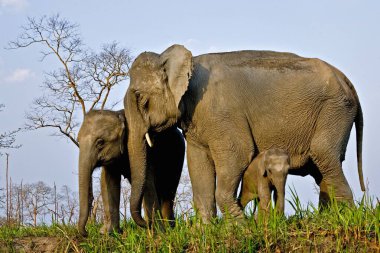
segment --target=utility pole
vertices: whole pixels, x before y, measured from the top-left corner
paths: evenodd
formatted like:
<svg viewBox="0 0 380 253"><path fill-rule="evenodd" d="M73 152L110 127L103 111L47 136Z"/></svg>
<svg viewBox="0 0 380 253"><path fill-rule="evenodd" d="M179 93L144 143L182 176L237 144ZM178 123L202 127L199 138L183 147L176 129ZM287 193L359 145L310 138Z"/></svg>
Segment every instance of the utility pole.
<svg viewBox="0 0 380 253"><path fill-rule="evenodd" d="M24 223L24 214L23 216L24 212L23 211L24 205L23 201L24 201L23 184L23 180L21 180L20 191L21 189L21 213L20 211L21 216L20 221L21 219L21 225L25 224Z"/></svg>
<svg viewBox="0 0 380 253"><path fill-rule="evenodd" d="M20 193L21 195L20 188L17 187L16 189L17 191L17 206L16 219L15 219L18 226L22 225L21 224L21 205L20 201L21 201Z"/></svg>
<svg viewBox="0 0 380 253"><path fill-rule="evenodd" d="M10 181L8 188L9 186L9 225L12 225L12 216L14 215L13 211L14 212L13 208L14 208L13 206L12 193L13 195L12 190L12 179L13 178L9 177L9 183Z"/></svg>
<svg viewBox="0 0 380 253"><path fill-rule="evenodd" d="M6 153L6 215L7 225L10 225L9 212L9 188L8 181L9 175L8 177L9 169L9 155L10 154Z"/></svg>
<svg viewBox="0 0 380 253"><path fill-rule="evenodd" d="M54 222L57 223L58 223L58 215L57 217L58 209L57 196L56 185L54 181Z"/></svg>

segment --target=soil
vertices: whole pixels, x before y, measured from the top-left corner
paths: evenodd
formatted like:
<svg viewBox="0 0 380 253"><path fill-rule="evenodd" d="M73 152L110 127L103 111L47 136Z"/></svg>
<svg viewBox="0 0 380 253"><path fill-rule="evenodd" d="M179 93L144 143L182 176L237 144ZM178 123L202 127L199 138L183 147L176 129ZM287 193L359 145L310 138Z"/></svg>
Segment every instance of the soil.
<svg viewBox="0 0 380 253"><path fill-rule="evenodd" d="M0 252L9 252L10 248L14 252L39 253L61 252L64 251L65 245L65 241L63 238L55 237L25 237L21 238L18 238L13 241L6 244L0 243Z"/></svg>

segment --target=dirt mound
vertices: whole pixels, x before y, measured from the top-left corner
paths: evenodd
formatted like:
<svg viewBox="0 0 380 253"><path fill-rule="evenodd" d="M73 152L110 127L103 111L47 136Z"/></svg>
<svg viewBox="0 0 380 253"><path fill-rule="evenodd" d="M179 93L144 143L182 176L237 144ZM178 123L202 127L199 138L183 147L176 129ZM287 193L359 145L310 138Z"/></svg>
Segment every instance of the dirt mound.
<svg viewBox="0 0 380 253"><path fill-rule="evenodd" d="M8 252L9 250L17 252L25 252L30 253L28 252L39 253L62 252L65 247L63 238L55 237L25 237L17 239L7 245L0 245L0 252Z"/></svg>

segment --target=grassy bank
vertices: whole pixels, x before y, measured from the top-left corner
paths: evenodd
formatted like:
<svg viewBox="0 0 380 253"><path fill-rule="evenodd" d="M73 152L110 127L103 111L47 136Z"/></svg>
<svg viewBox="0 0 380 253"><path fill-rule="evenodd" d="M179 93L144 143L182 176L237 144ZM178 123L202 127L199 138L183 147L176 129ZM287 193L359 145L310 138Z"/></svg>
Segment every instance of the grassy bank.
<svg viewBox="0 0 380 253"><path fill-rule="evenodd" d="M178 218L176 227L164 230L152 229L147 230L138 228L131 220L122 225L124 233L120 234L115 233L104 237L98 233L100 225L91 224L87 227L89 234L88 238L83 238L78 235L75 227L58 225L35 227L15 227L11 228L4 226L0 228L0 252L7 251L17 251L36 252L45 250L52 252L190 252L311 252L379 252L380 231L379 227L380 217L380 206L364 199L354 207L332 203L329 209L320 210L311 206L302 209L299 202L298 198L294 197L291 203L296 213L289 217L281 217L272 212L270 219L250 217L246 224L235 224L227 219L218 219L211 225L201 225L195 216L188 219Z"/></svg>

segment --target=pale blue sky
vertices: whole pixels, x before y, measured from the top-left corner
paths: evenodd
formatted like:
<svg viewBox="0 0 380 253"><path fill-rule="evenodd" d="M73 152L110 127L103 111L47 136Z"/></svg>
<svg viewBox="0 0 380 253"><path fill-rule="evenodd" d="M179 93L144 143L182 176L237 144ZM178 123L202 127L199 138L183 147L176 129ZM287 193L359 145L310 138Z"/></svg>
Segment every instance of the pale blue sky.
<svg viewBox="0 0 380 253"><path fill-rule="evenodd" d="M364 175L369 184L370 195L380 197L380 185L377 181L380 177L378 146L380 142L380 121L378 111L380 107L380 2L376 1L190 1L77 1L71 0L59 1L5 0L0 0L0 102L6 105L5 111L0 114L0 132L21 126L24 121L24 114L28 109L33 99L42 94L41 86L44 71L48 71L58 66L54 57L40 63L39 47L8 51L4 49L8 41L16 38L27 17L38 17L57 13L73 22L78 23L85 43L96 50L104 43L115 41L130 49L135 56L144 51L161 52L173 43L184 44L195 56L202 53L248 49L261 49L292 52L303 56L320 58L339 68L348 76L355 86L362 104L364 115ZM61 138L49 136L50 129L18 134L18 142L24 146L18 150L11 150L10 165L11 175L14 181L34 182L40 180L50 183L56 182L59 186L66 184L77 190L77 166L78 150L73 144ZM361 197L356 163L355 136L352 133L344 165L344 171L356 197ZM317 202L313 180L309 177L290 177L288 185L294 184L303 201ZM112 93L114 101L121 100L129 83L125 83ZM0 159L0 184L4 185L5 156Z"/></svg>

